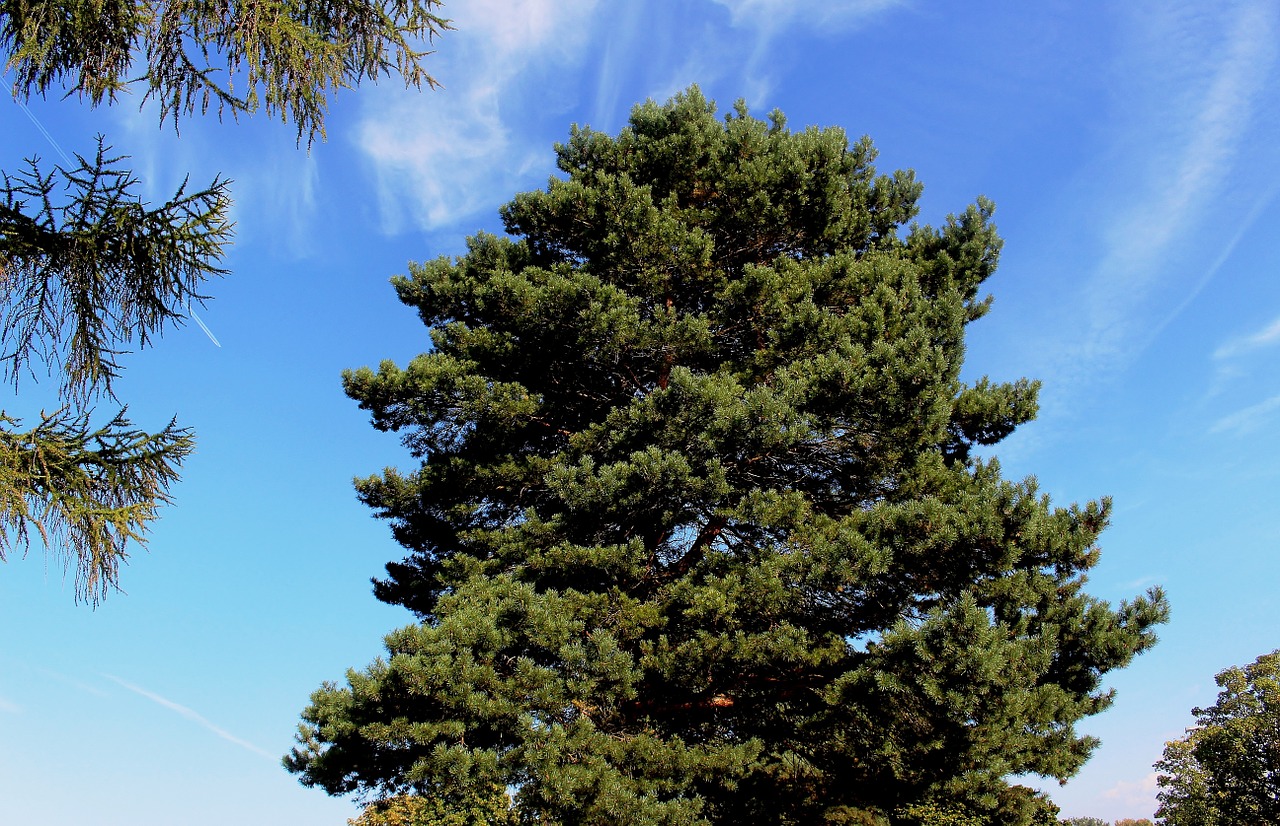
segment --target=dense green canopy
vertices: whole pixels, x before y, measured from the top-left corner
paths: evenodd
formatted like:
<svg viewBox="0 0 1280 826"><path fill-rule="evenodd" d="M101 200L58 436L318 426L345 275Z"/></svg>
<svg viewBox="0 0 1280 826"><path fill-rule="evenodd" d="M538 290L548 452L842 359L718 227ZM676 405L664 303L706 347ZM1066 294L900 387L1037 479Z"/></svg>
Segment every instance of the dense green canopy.
<svg viewBox="0 0 1280 826"><path fill-rule="evenodd" d="M475 236L464 256L415 266L394 287L431 330L432 349L409 364L348 372L345 387L382 429L400 431L422 467L360 480L358 489L410 553L375 585L378 598L411 609L419 621L387 637L388 659L315 692L288 768L331 793L419 794L466 809L483 789L510 788L521 822L591 824L1029 823L1051 816L1051 804L1005 778L1022 773L1068 778L1096 745L1073 725L1111 703L1099 680L1149 646L1168 609L1159 590L1113 609L1082 590L1110 507L1106 501L1055 509L1030 480L1005 481L996 462L974 455L1035 415L1036 383L960 382L965 327L989 309L979 290L996 265L1000 244L984 199L936 229L911 223L921 189L910 172L876 175L872 145L835 129L789 132L780 113L758 121L741 105L723 120L695 88L664 105L639 105L618 137L578 128L556 152L564 177L516 198L501 212L510 238Z"/></svg>
<svg viewBox="0 0 1280 826"><path fill-rule="evenodd" d="M1213 707L1192 709L1197 721L1184 737L1167 743L1162 759L1155 764L1159 777L1161 805L1156 815L1163 826L1243 826L1280 822L1280 649L1261 656L1247 666L1227 668L1215 677L1221 690Z"/></svg>

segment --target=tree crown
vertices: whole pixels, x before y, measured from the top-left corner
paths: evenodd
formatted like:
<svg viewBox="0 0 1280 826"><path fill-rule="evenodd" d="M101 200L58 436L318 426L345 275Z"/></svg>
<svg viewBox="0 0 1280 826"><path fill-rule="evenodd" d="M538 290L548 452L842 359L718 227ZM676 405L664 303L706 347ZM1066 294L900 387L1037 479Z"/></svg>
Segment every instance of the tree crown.
<svg viewBox="0 0 1280 826"><path fill-rule="evenodd" d="M409 607L420 621L387 637L389 658L315 693L288 767L332 793L419 794L465 805L480 789L512 788L522 818L577 823L1053 823L1052 804L1004 778L1024 771L1067 778L1094 746L1073 724L1110 704L1100 678L1151 645L1168 609L1159 591L1113 609L1082 591L1109 503L1053 508L1031 480L1012 484L973 448L995 443L1035 414L1035 382L960 381L965 326L988 310L980 286L994 270L1000 245L985 199L936 228L912 224L921 187L910 173L877 174L872 144L836 129L789 131L781 115L758 121L741 104L723 120L695 87L665 104L640 105L617 137L578 127L556 152L561 172L543 191L518 194L501 212L509 237L475 236L464 256L415 265L394 286L430 329L432 349L402 368L392 363L346 373L346 388L382 429L400 432L422 466L359 480L358 490L410 552L374 588L380 599Z"/></svg>
<svg viewBox="0 0 1280 826"><path fill-rule="evenodd" d="M1280 821L1280 650L1262 655L1246 667L1229 667L1215 677L1221 690L1213 707L1192 709L1196 722L1183 738L1167 743L1162 759L1157 762L1160 807L1156 819L1168 826L1239 826Z"/></svg>

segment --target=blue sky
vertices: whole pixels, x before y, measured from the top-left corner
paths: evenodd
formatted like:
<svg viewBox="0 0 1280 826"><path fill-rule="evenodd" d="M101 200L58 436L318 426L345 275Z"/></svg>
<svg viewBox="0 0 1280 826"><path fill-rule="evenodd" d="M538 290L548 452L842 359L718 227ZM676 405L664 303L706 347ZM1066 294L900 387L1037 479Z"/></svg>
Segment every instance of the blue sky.
<svg viewBox="0 0 1280 826"><path fill-rule="evenodd" d="M1090 590L1116 602L1157 583L1169 589L1175 614L1157 647L1108 681L1119 693L1114 709L1082 725L1104 743L1077 778L1050 791L1067 816L1148 817L1155 811L1153 761L1215 695L1214 673L1280 647L1280 507L1280 278L1280 7L1270 0L927 4L924 0L458 0L445 9L457 25L427 62L445 90L408 92L389 81L340 94L328 115L328 142L299 150L290 127L260 116L235 123L187 120L179 137L132 104L91 112L72 100L32 101L30 109L65 150L89 154L95 132L131 156L152 200L166 197L188 172L198 184L220 172L234 179L238 239L203 317L221 346L191 324L132 358L120 391L137 423L158 429L175 413L200 436L171 506L122 576L124 588L95 611L74 604L70 581L37 551L0 566L0 722L0 822L55 824L343 824L355 806L301 787L278 766L310 691L379 655L381 636L410 617L373 600L367 581L401 550L353 496L349 480L407 460L394 437L376 433L339 388L339 371L389 358L405 361L426 347L425 330L386 285L409 261L462 252L466 235L499 228L495 210L517 191L541 187L554 170L552 148L574 122L616 132L635 101L666 98L695 81L725 109L742 96L758 115L780 107L793 127L838 125L878 143L881 169L912 167L926 186L922 218L933 223L984 194L994 199L1006 251L990 287L995 309L971 329L967 374L1044 380L1042 415L996 450L1009 476L1033 475L1059 504L1113 494L1117 507ZM0 98L0 168L13 171L25 155L57 153L15 103ZM48 401L47 389L27 384L4 408L29 413Z"/></svg>

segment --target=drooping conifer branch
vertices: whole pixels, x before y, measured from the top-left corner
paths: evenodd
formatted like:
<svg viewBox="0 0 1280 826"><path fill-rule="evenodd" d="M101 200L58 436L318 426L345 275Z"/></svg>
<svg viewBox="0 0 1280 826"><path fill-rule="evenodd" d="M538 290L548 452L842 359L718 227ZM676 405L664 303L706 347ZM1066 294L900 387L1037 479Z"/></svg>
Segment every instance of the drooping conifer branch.
<svg viewBox="0 0 1280 826"><path fill-rule="evenodd" d="M265 112L297 125L299 140L324 136L324 121L331 93L395 72L410 86L439 85L421 64L433 39L451 25L436 13L439 0L310 0L301 3L284 0L172 0L163 3L156 0L3 0L0 4L0 51L8 54L6 68L14 73L14 94L22 100L60 86L94 104L113 103L134 84L143 87L142 102L154 97L160 105L160 119L177 125L180 118L214 109L219 114Z"/></svg>
<svg viewBox="0 0 1280 826"><path fill-rule="evenodd" d="M189 432L172 422L159 433L149 434L133 427L123 410L102 427L92 427L86 414L75 415L65 409L42 415L40 423L23 431L21 421L0 412L0 562L17 547L24 551L33 538L66 570L73 570L76 596L95 605L115 587L130 543L145 544L145 534L159 507L170 501L169 486L177 477L179 465L195 446Z"/></svg>
<svg viewBox="0 0 1280 826"><path fill-rule="evenodd" d="M0 558L37 540L65 570L73 570L76 597L96 604L118 584L119 570L131 542L143 546L147 528L170 497L169 488L194 444L191 433L173 422L156 434L137 430L121 412L101 427L91 422L93 398L111 395L127 348L147 346L168 327L182 322L193 302L203 301L203 282L224 272L219 262L231 235L227 181L217 180L200 191L188 192L185 182L168 202L152 209L136 195L137 181L100 140L93 160L78 155L76 168L44 171L33 157L24 171L4 178L0 193L0 360L3 376L16 387L42 372L56 376L64 406L25 431L18 420L0 412Z"/></svg>
<svg viewBox="0 0 1280 826"><path fill-rule="evenodd" d="M78 401L110 389L120 370L119 355L130 345L146 346L168 326L182 321L191 302L202 302L204 281L225 272L218 264L234 230L228 219L230 204L227 181L217 179L200 191L189 192L185 182L166 203L151 209L137 195L138 182L100 140L93 160L77 155L78 167L42 172L37 159L28 159L27 168L12 176L5 174L0 192L0 280L5 294L0 309L0 359L5 377L15 385L38 364L61 378L61 392Z"/></svg>

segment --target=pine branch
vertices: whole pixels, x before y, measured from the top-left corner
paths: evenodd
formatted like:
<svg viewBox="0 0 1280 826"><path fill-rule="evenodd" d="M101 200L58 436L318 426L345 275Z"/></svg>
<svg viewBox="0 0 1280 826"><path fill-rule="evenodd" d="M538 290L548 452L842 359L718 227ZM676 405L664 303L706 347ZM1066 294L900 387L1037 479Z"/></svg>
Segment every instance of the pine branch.
<svg viewBox="0 0 1280 826"><path fill-rule="evenodd" d="M678 578L685 575L703 558L707 549L721 533L728 523L728 518L720 514L711 519L708 523L700 532L686 553L668 569Z"/></svg>
<svg viewBox="0 0 1280 826"><path fill-rule="evenodd" d="M91 430L86 413L73 414L64 409L43 416L36 427L23 431L21 421L0 412L0 562L17 546L28 552L33 528L47 549L68 571L74 563L76 597L97 605L109 591L118 588L118 572L129 542L145 543L145 533L159 506L170 502L169 485L176 479L181 462L195 447L190 431L171 422L161 433L149 434L134 428L122 410L103 427Z"/></svg>

